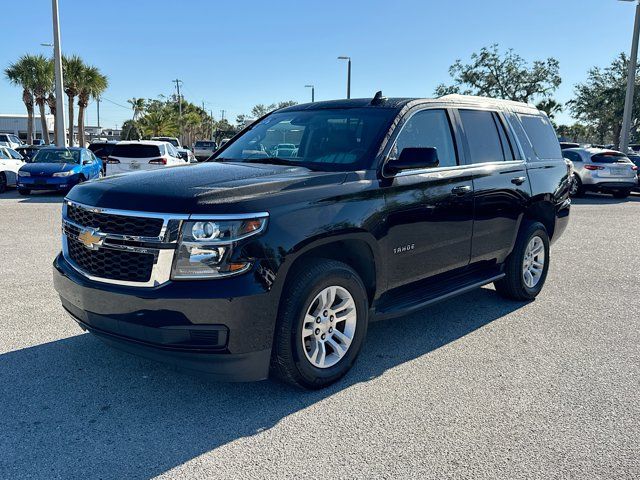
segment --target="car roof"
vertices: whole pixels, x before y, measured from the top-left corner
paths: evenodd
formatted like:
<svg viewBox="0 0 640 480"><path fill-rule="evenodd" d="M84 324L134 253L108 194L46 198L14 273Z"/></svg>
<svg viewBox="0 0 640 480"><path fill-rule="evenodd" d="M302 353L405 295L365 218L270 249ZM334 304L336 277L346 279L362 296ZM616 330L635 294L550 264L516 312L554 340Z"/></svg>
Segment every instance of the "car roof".
<svg viewBox="0 0 640 480"><path fill-rule="evenodd" d="M448 107L462 107L508 109L521 113L540 114L539 110L533 105L515 101L468 95L451 94L435 98L420 98L412 97L408 98L396 97L390 98L382 97L381 101L372 104L373 97L369 98L349 99L324 101L311 103L299 104L278 110L278 112L313 110L345 108L360 108L364 107L394 109L400 110L404 107L410 107L421 104Z"/></svg>
<svg viewBox="0 0 640 480"><path fill-rule="evenodd" d="M574 148L564 149L563 152L569 151L580 152L584 152L588 153L592 155L603 154L617 154L624 155L622 152L609 149L591 147L581 148Z"/></svg>
<svg viewBox="0 0 640 480"><path fill-rule="evenodd" d="M42 150L63 150L78 151L85 150L85 148L83 147L65 147L47 146L43 146Z"/></svg>
<svg viewBox="0 0 640 480"><path fill-rule="evenodd" d="M165 141L153 140L133 140L129 141L121 141L117 142L117 145L130 145L134 144L149 145L163 145L167 143L169 143Z"/></svg>

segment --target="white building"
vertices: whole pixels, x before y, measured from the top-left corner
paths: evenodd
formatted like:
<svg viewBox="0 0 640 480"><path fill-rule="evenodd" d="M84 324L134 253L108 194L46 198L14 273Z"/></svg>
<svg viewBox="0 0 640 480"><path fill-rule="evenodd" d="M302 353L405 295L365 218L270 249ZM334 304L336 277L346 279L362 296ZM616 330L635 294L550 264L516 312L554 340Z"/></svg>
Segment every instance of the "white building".
<svg viewBox="0 0 640 480"><path fill-rule="evenodd" d="M0 114L0 133L11 133L17 135L20 139L25 140L27 139L27 134L28 118L27 114ZM33 121L33 130L36 138L43 138L40 114L35 114ZM54 124L54 116L49 114L50 115L45 115L46 125L52 139Z"/></svg>

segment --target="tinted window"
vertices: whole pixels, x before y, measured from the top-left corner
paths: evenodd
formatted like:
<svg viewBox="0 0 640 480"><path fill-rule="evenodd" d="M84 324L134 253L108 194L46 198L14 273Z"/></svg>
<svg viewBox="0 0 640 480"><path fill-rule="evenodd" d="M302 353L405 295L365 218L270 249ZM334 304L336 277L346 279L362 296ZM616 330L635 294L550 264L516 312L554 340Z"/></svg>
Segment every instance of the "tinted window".
<svg viewBox="0 0 640 480"><path fill-rule="evenodd" d="M196 141L195 146L197 148L215 148L215 143L213 142L200 141Z"/></svg>
<svg viewBox="0 0 640 480"><path fill-rule="evenodd" d="M7 148L7 150L11 158L20 160L23 158L22 155L15 150L11 149L12 148Z"/></svg>
<svg viewBox="0 0 640 480"><path fill-rule="evenodd" d="M629 163L630 161L625 155L619 152L608 152L596 154L591 157L591 161L597 163Z"/></svg>
<svg viewBox="0 0 640 480"><path fill-rule="evenodd" d="M396 142L390 155L392 159L398 158L404 148L411 147L435 147L437 151L440 166L453 166L457 165L456 153L451 131L451 127L448 118L447 113L443 110L425 110L416 113L406 122L396 140Z"/></svg>
<svg viewBox="0 0 640 480"><path fill-rule="evenodd" d="M526 115L520 114L519 117L536 154L541 159L559 159L563 158L559 143L555 132L551 124L547 118L543 116L533 115Z"/></svg>
<svg viewBox="0 0 640 480"><path fill-rule="evenodd" d="M34 163L80 163L80 150L58 149L43 149L38 151L38 152L34 159Z"/></svg>
<svg viewBox="0 0 640 480"><path fill-rule="evenodd" d="M459 110L464 132L468 143L472 163L478 163L502 161L505 159L505 155L501 138L492 112L487 111L465 110Z"/></svg>
<svg viewBox="0 0 640 480"><path fill-rule="evenodd" d="M94 144L90 144L88 148L97 156L105 157L111 154L116 144L104 144L96 143Z"/></svg>
<svg viewBox="0 0 640 480"><path fill-rule="evenodd" d="M8 154L4 148L0 148L0 158L3 159L9 159L9 155Z"/></svg>
<svg viewBox="0 0 640 480"><path fill-rule="evenodd" d="M573 162L580 162L583 160L582 159L579 153L571 151L563 151L563 156Z"/></svg>
<svg viewBox="0 0 640 480"><path fill-rule="evenodd" d="M162 156L157 145L137 144L117 144L114 148L112 154L114 157L137 158L148 158Z"/></svg>

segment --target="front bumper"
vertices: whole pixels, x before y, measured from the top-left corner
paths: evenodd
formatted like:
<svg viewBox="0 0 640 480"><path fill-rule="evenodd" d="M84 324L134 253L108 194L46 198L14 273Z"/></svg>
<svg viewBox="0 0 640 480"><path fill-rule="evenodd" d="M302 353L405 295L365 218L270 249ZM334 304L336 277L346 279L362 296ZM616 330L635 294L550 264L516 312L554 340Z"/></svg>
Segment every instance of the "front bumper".
<svg viewBox="0 0 640 480"><path fill-rule="evenodd" d="M54 261L53 276L54 286L60 296L63 307L80 326L119 348L142 356L172 364L183 369L205 373L215 379L227 381L252 381L267 378L272 340L278 304L278 296L273 292L266 291L256 276L251 273L219 280L170 282L153 288L140 288L106 284L90 280L75 270L60 254Z"/></svg>
<svg viewBox="0 0 640 480"><path fill-rule="evenodd" d="M70 189L78 183L78 175L72 175L67 177L28 177L18 176L18 188L33 190L66 190Z"/></svg>

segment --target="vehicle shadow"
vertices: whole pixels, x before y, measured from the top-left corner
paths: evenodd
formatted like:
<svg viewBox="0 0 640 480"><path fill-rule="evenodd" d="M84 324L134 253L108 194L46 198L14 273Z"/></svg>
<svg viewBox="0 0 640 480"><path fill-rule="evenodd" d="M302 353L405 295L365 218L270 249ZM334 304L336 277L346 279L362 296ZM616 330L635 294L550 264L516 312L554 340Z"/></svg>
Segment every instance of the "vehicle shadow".
<svg viewBox="0 0 640 480"><path fill-rule="evenodd" d="M640 193L632 192L630 196L624 199L615 198L609 194L587 193L582 197L573 197L571 200L574 205L588 205L611 204L616 204L632 202L640 202Z"/></svg>
<svg viewBox="0 0 640 480"><path fill-rule="evenodd" d="M485 288L402 318L371 324L365 346L353 370L340 382L322 391L304 391L272 381L244 384L218 383L174 371L168 367L111 349L90 334L84 334L0 355L0 432L0 477L123 478L151 478L236 439L254 435L272 427L285 417L361 382L368 382L392 368L420 357L462 337L525 305L500 299L493 290Z"/></svg>
<svg viewBox="0 0 640 480"><path fill-rule="evenodd" d="M23 196L18 193L16 189L10 189L0 195L0 203L4 200L19 200L19 203L62 203L65 196L65 192L52 192L48 191L40 192L33 192L26 196Z"/></svg>

